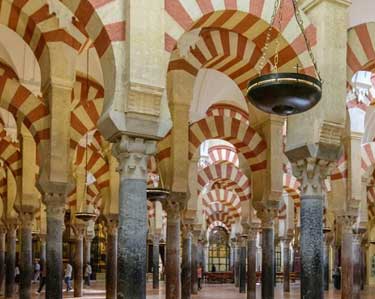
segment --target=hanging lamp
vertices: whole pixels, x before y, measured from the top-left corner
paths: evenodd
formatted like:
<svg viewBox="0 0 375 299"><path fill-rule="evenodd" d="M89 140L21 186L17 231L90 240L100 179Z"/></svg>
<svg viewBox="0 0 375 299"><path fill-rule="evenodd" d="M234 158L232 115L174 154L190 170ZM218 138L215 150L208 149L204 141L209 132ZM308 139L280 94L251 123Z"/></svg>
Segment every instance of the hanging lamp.
<svg viewBox="0 0 375 299"><path fill-rule="evenodd" d="M159 175L160 180L161 184L161 187L153 187L147 188L147 200L152 201L150 202L158 201L162 202L169 198L170 192L169 190L164 188L164 184L162 178L163 177Z"/></svg>
<svg viewBox="0 0 375 299"><path fill-rule="evenodd" d="M273 63L272 72L268 74L262 75L262 71L266 62L266 57L271 39L271 35L276 16L277 11L280 10L279 25L279 32L281 31L282 11L282 0L275 0L274 10L268 30L264 47L262 49L262 56L257 66L259 76L249 82L247 92L247 97L250 102L259 109L267 113L275 114L285 116L291 115L304 112L312 108L320 101L322 94L322 82L313 53L305 32L303 23L296 0L289 0L293 2L294 15L305 42L317 78L304 74L299 73L299 65L296 66L296 72L278 72L279 46L279 37L276 37L276 46Z"/></svg>
<svg viewBox="0 0 375 299"><path fill-rule="evenodd" d="M88 135L86 132L86 139L85 158L85 181L83 199L80 207L80 211L75 214L76 218L85 222L92 220L96 218L96 214L92 212L88 211L86 203L86 197L88 185L88 173L87 169L88 161L87 149L88 145ZM85 208L82 206L85 205Z"/></svg>

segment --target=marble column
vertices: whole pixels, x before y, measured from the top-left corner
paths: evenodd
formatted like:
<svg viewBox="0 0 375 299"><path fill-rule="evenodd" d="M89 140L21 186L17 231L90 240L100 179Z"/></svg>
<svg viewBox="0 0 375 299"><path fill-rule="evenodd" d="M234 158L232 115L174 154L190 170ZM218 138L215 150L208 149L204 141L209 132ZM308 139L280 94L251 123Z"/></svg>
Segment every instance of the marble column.
<svg viewBox="0 0 375 299"><path fill-rule="evenodd" d="M1 291L3 286L5 275L5 247L6 229L4 226L0 226L0 293Z"/></svg>
<svg viewBox="0 0 375 299"><path fill-rule="evenodd" d="M247 246L248 246L247 253L247 299L256 299L256 254L257 250L256 243L256 239L257 231L254 229L250 229L248 237Z"/></svg>
<svg viewBox="0 0 375 299"><path fill-rule="evenodd" d="M34 217L34 211L30 212L21 212L21 226L20 230L21 234L20 263L20 276L19 299L31 299L31 283L33 276L32 246L32 228Z"/></svg>
<svg viewBox="0 0 375 299"><path fill-rule="evenodd" d="M63 277L62 240L63 236L65 207L65 200L66 196L65 194L51 193L44 194L46 207L47 223L46 256L47 260L46 293L46 298L62 299Z"/></svg>
<svg viewBox="0 0 375 299"><path fill-rule="evenodd" d="M342 292L341 299L353 299L353 252L352 248L353 244L353 231L352 227L355 222L355 217L349 216L343 215L345 216L339 216L338 219L342 226L342 235L341 258L341 288Z"/></svg>
<svg viewBox="0 0 375 299"><path fill-rule="evenodd" d="M7 223L6 249L6 255L5 262L6 266L5 283L5 298L12 298L14 294L14 286L16 255L16 236L17 226L16 222L12 223Z"/></svg>
<svg viewBox="0 0 375 299"><path fill-rule="evenodd" d="M91 246L93 238L93 236L91 235L87 235L87 233L86 233L83 240L83 263L84 267L87 263L91 263Z"/></svg>
<svg viewBox="0 0 375 299"><path fill-rule="evenodd" d="M81 223L72 225L75 236L75 243L74 266L74 297L82 297L83 293L83 241L86 228L86 224L79 224Z"/></svg>
<svg viewBox="0 0 375 299"><path fill-rule="evenodd" d="M285 237L287 238L282 239L283 245L283 286L284 292L290 292L290 246L291 238Z"/></svg>
<svg viewBox="0 0 375 299"><path fill-rule="evenodd" d="M234 252L235 250L234 261L234 267L235 287L239 288L240 282L240 248L239 243L237 240L235 243Z"/></svg>
<svg viewBox="0 0 375 299"><path fill-rule="evenodd" d="M330 260L330 249L331 235L328 233L330 232L325 232L324 234L324 238L323 257L323 277L324 281L323 282L324 286L324 290L327 291L329 290L330 278L330 266L329 268Z"/></svg>
<svg viewBox="0 0 375 299"><path fill-rule="evenodd" d="M153 256L152 260L153 266L152 264L153 272L153 289L159 289L159 266L160 246L160 234L154 234L153 239L153 253L152 251Z"/></svg>
<svg viewBox="0 0 375 299"><path fill-rule="evenodd" d="M117 295L118 299L146 299L146 270L147 258L146 254L148 223L147 222L147 196L146 192L147 186L147 165L148 155L155 151L155 142L148 141L140 138L135 138L122 135L120 140L113 145L113 153L119 162L120 183L119 198L119 218L118 241L118 265L117 288Z"/></svg>
<svg viewBox="0 0 375 299"><path fill-rule="evenodd" d="M353 295L352 299L360 299L361 297L360 293L361 291L361 280L362 276L361 265L361 249L362 235L360 232L356 232L353 236L353 243L352 247L353 253Z"/></svg>
<svg viewBox="0 0 375 299"><path fill-rule="evenodd" d="M273 222L271 216L269 216L265 219L262 219L262 265L261 288L261 299L274 299L274 233Z"/></svg>
<svg viewBox="0 0 375 299"><path fill-rule="evenodd" d="M166 273L166 299L181 299L180 278L180 204L178 200L174 200L178 197L178 193L173 193L170 197L164 204L164 209L167 213L167 229L166 252L166 265L165 269ZM181 197L185 196L181 194Z"/></svg>
<svg viewBox="0 0 375 299"><path fill-rule="evenodd" d="M198 262L198 239L200 235L200 231L194 231L193 234L192 239L191 264L191 293L195 295L198 294L198 278L197 274Z"/></svg>
<svg viewBox="0 0 375 299"><path fill-rule="evenodd" d="M192 234L189 229L190 228L186 228L186 232L184 228L183 239L183 252L182 256L181 289L181 298L184 299L190 299L191 297L191 279L192 263L191 265L192 259L191 260L192 250Z"/></svg>
<svg viewBox="0 0 375 299"><path fill-rule="evenodd" d="M297 162L294 172L301 182L301 199L300 218L301 226L300 230L301 264L301 298L308 299L324 299L323 280L323 198L324 200L322 187L324 180L330 172L331 166L329 162L312 158L307 158Z"/></svg>
<svg viewBox="0 0 375 299"><path fill-rule="evenodd" d="M106 268L106 283L105 281L106 289L106 299L117 299L117 261L118 239L118 215L110 215L106 216L107 232L107 245Z"/></svg>
<svg viewBox="0 0 375 299"><path fill-rule="evenodd" d="M246 274L246 237L241 237L239 252L240 253L239 258L239 292L242 293L246 293L246 279L247 281Z"/></svg>
<svg viewBox="0 0 375 299"><path fill-rule="evenodd" d="M41 234L40 236L39 234L40 246L40 257L39 255L41 271L47 267L46 260L46 236L45 234ZM40 284L42 281L43 280L40 280Z"/></svg>

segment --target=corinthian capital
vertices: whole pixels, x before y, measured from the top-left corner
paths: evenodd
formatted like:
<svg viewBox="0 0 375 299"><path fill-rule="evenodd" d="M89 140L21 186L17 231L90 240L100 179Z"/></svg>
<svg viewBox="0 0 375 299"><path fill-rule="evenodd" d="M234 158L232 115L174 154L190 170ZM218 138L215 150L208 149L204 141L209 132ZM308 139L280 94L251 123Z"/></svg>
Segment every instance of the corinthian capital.
<svg viewBox="0 0 375 299"><path fill-rule="evenodd" d="M118 159L119 165L118 171L119 171L121 177L125 177L131 179L147 179L147 162L148 156L154 153L156 149L156 142L152 140L146 140L142 138L133 137L122 135L120 139L116 142L112 148L113 155Z"/></svg>

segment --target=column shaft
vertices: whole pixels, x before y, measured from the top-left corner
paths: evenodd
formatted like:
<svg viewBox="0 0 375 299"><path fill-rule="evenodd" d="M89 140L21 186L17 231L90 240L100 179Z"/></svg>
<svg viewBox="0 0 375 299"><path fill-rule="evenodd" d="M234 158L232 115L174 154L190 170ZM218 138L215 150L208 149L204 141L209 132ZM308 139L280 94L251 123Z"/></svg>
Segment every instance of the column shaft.
<svg viewBox="0 0 375 299"><path fill-rule="evenodd" d="M75 245L74 266L74 297L82 297L83 293L83 235L81 234L77 234L76 236Z"/></svg>
<svg viewBox="0 0 375 299"><path fill-rule="evenodd" d="M46 298L61 299L62 297L63 264L62 257L62 239L64 227L65 199L63 196L63 200L57 202L46 200L47 214L47 234L46 255L47 259L46 292Z"/></svg>
<svg viewBox="0 0 375 299"><path fill-rule="evenodd" d="M106 275L106 299L117 299L117 259L118 239L118 235L117 224L111 225L113 226L108 226L107 240Z"/></svg>
<svg viewBox="0 0 375 299"><path fill-rule="evenodd" d="M5 262L6 266L5 283L5 298L12 298L14 291L15 270L16 254L16 227L12 225L13 226L11 226L7 228L6 246L6 255Z"/></svg>
<svg viewBox="0 0 375 299"><path fill-rule="evenodd" d="M242 244L240 248L240 260L239 265L240 263L239 270L239 289L240 293L246 293L246 248L245 244Z"/></svg>
<svg viewBox="0 0 375 299"><path fill-rule="evenodd" d="M178 299L181 297L180 292L180 228L180 219L179 212L174 211L174 214L171 210L167 212L167 228L166 261L166 299Z"/></svg>
<svg viewBox="0 0 375 299"><path fill-rule="evenodd" d="M5 228L0 228L0 291L2 290L5 274L5 240L6 232Z"/></svg>
<svg viewBox="0 0 375 299"><path fill-rule="evenodd" d="M145 179L130 179L126 177L121 177L120 186L118 245L118 276L117 293L118 299L146 299L146 252L147 232L148 228L147 221L147 200L146 189L147 187Z"/></svg>
<svg viewBox="0 0 375 299"><path fill-rule="evenodd" d="M31 282L33 275L32 252L32 228L31 223L23 223L21 227L21 239L20 262L20 282L19 299L27 299L31 298Z"/></svg>
<svg viewBox="0 0 375 299"><path fill-rule="evenodd" d="M91 263L91 244L92 240L91 237L87 236L85 236L83 242L83 264L86 265L87 263Z"/></svg>
<svg viewBox="0 0 375 299"><path fill-rule="evenodd" d="M236 244L235 249L235 260L234 264L235 268L235 285L238 289L240 285L240 248L238 244Z"/></svg>
<svg viewBox="0 0 375 299"><path fill-rule="evenodd" d="M192 238L191 233L187 233L184 237L183 242L183 247L182 266L181 281L182 287L181 298L184 299L190 299L191 297L191 273L192 267L191 262L192 240Z"/></svg>
<svg viewBox="0 0 375 299"><path fill-rule="evenodd" d="M301 297L305 299L323 299L323 217L323 200L322 196L316 195L310 196L304 194L301 198L301 277Z"/></svg>
<svg viewBox="0 0 375 299"><path fill-rule="evenodd" d="M247 260L248 258L247 265L247 276L248 274L247 281L247 299L256 299L256 249L257 251L256 244L256 239L251 237L248 241Z"/></svg>
<svg viewBox="0 0 375 299"><path fill-rule="evenodd" d="M361 285L361 236L360 234L356 234L353 239L353 269L353 299L360 299Z"/></svg>
<svg viewBox="0 0 375 299"><path fill-rule="evenodd" d="M152 257L153 265L153 289L159 289L159 260L160 250L160 246L159 242L160 238L159 236L154 236L153 243L153 259Z"/></svg>
<svg viewBox="0 0 375 299"><path fill-rule="evenodd" d="M273 227L266 227L262 229L262 274L261 281L262 299L274 299L274 232Z"/></svg>
<svg viewBox="0 0 375 299"><path fill-rule="evenodd" d="M191 271L191 293L193 294L197 294L198 292L198 279L197 275L198 261L198 246L197 242L196 237L194 237L192 245L191 260L192 258L191 266L192 264Z"/></svg>
<svg viewBox="0 0 375 299"><path fill-rule="evenodd" d="M330 246L326 241L324 244L323 260L324 268L323 266L324 280L324 290L327 291L329 290L330 276L329 260L330 252Z"/></svg>
<svg viewBox="0 0 375 299"><path fill-rule="evenodd" d="M289 246L290 244L288 240L283 243L283 275L283 284L284 292L289 292L290 290L290 248Z"/></svg>

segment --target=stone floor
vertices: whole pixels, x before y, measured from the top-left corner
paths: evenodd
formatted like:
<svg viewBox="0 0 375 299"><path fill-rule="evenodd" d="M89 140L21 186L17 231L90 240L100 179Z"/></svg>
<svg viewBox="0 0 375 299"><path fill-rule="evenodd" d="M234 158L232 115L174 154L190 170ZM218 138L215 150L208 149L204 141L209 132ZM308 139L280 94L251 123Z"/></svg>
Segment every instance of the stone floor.
<svg viewBox="0 0 375 299"><path fill-rule="evenodd" d="M204 285L202 291L197 295L191 298L208 299L246 299L246 294L239 294L238 290L231 284L226 284L224 285ZM84 299L105 299L104 285L103 281L93 283L92 287L84 289ZM275 294L275 298L280 299L300 299L299 288L299 283L291 284L291 290L290 294L284 294L282 290L282 285L278 284ZM147 285L147 299L165 299L163 284L159 292L152 290L152 285ZM372 287L363 292L361 299L375 299L375 287ZM340 299L340 292L333 291L331 287L331 291L326 294L325 299ZM73 292L68 293L64 292L64 298L73 298ZM40 295L33 295L34 299L44 298L44 292ZM260 298L260 286L258 286L258 294L257 298ZM35 284L32 288L36 288ZM18 296L13 297L18 299ZM1 295L0 298L4 298Z"/></svg>

